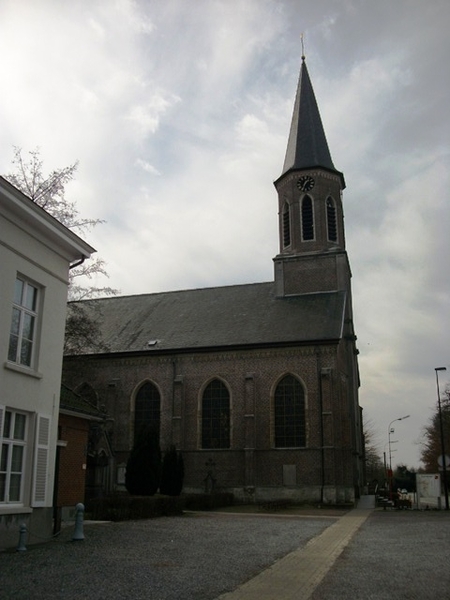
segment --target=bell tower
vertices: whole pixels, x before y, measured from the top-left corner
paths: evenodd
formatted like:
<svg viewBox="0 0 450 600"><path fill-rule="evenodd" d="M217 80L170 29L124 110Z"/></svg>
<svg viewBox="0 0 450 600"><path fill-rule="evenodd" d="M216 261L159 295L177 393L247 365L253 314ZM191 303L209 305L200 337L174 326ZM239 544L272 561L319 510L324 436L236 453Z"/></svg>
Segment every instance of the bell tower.
<svg viewBox="0 0 450 600"><path fill-rule="evenodd" d="M274 182L278 195L279 233L279 254L274 258L276 291L278 297L339 290L350 291L350 268L346 251L342 199L342 192L345 187L344 175L334 168L304 56L302 60L285 160L281 176Z"/></svg>

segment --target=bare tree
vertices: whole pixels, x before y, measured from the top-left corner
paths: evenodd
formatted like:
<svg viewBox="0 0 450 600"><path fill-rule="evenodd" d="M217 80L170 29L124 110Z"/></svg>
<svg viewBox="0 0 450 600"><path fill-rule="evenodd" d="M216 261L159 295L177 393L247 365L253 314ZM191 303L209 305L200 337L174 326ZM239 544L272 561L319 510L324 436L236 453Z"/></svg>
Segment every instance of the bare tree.
<svg viewBox="0 0 450 600"><path fill-rule="evenodd" d="M376 442L376 434L374 425L371 419L364 420L363 432L365 449L365 466L366 478L368 482L377 481L380 486L383 483L386 477L383 461L379 452Z"/></svg>
<svg viewBox="0 0 450 600"><path fill-rule="evenodd" d="M85 219L81 218L74 202L68 201L65 196L65 187L73 179L78 166L78 161L67 167L55 170L45 177L43 170L43 163L40 157L40 148L28 152L30 157L27 162L23 157L21 148L15 146L12 162L15 171L5 176L9 181L31 199L68 228L78 233L84 233L96 225L104 221L96 219Z"/></svg>
<svg viewBox="0 0 450 600"><path fill-rule="evenodd" d="M14 155L12 160L13 172L5 176L11 183L34 202L72 231L83 236L98 224L105 223L102 219L81 218L75 202L66 199L66 186L73 178L78 166L78 161L64 168L54 170L49 175L45 175L39 147L30 151L28 160L24 159L21 148L14 146ZM100 334L99 322L102 317L94 307L87 311L83 303L69 302L66 324L65 353L74 354L79 353L85 346L99 350L105 350ZM119 291L107 286L99 287L88 283L99 275L107 277L106 264L102 258L96 257L69 271L69 300L74 301L114 295Z"/></svg>
<svg viewBox="0 0 450 600"><path fill-rule="evenodd" d="M29 152L29 160L24 159L21 148L14 146L14 155L12 160L13 172L5 176L12 184L64 225L79 235L84 235L97 225L105 222L100 219L91 219L81 217L75 203L65 197L66 185L73 179L78 166L78 161L64 168L57 169L45 176L39 147ZM77 300L118 294L117 290L107 286L101 287L90 285L83 285L82 280L90 280L99 275L107 277L106 264L102 258L96 257L71 270L69 276L69 300Z"/></svg>
<svg viewBox="0 0 450 600"><path fill-rule="evenodd" d="M442 444L440 426L439 408L436 402L436 408L428 423L424 428L421 442L422 448L421 455L421 459L424 465L425 472L429 473L433 473L437 472L438 466L438 459L442 454ZM447 386L441 397L441 408L443 425L444 439L444 444L447 456L450 452L450 386Z"/></svg>
<svg viewBox="0 0 450 600"><path fill-rule="evenodd" d="M64 345L64 355L75 355L82 354L87 351L102 352L108 350L108 347L103 341L101 330L101 324L102 316L100 308L95 299L89 301L88 306L83 302L69 302L66 323Z"/></svg>

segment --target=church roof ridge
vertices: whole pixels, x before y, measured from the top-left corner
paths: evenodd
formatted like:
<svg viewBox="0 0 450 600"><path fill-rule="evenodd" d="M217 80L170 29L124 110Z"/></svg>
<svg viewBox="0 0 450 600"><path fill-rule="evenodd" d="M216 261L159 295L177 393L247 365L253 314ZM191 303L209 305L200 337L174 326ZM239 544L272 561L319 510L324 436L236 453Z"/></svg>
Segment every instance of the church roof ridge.
<svg viewBox="0 0 450 600"><path fill-rule="evenodd" d="M204 287L184 288L151 292L147 292L135 294L129 294L99 297L95 298L90 298L79 300L75 300L69 301L69 304L101 302L111 300L123 300L131 298L137 298L154 297L158 295L167 295L197 292L209 292L216 289L221 290L254 286L262 286L273 285L273 281L266 281L262 282L256 282L220 285Z"/></svg>

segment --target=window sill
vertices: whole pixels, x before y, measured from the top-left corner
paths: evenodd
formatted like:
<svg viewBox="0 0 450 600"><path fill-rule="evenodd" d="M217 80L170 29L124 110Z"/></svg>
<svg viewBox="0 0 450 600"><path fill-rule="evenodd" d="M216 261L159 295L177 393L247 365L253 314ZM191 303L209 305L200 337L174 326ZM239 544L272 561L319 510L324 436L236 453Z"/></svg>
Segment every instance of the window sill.
<svg viewBox="0 0 450 600"><path fill-rule="evenodd" d="M0 516L6 514L28 514L33 512L33 509L30 507L26 507L21 505L5 504L0 504Z"/></svg>
<svg viewBox="0 0 450 600"><path fill-rule="evenodd" d="M288 446L284 447L280 446L275 446L271 449L278 451L290 450L289 451L293 450L297 451L298 450L305 450L308 448L305 446Z"/></svg>
<svg viewBox="0 0 450 600"><path fill-rule="evenodd" d="M22 366L14 363L9 362L5 362L4 364L4 368L23 374L29 376L39 379L42 379L43 375L39 372L27 367Z"/></svg>

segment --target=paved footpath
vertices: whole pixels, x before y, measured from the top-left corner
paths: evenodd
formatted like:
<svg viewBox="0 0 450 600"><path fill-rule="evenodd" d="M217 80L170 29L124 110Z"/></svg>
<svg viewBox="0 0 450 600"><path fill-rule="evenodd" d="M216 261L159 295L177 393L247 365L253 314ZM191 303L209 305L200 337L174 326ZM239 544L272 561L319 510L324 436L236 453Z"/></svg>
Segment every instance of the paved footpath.
<svg viewBox="0 0 450 600"><path fill-rule="evenodd" d="M371 508L358 508L349 512L311 541L304 547L290 553L232 592L220 596L218 600L308 600L340 555L355 533L366 520L371 513Z"/></svg>

